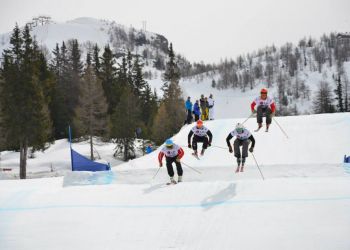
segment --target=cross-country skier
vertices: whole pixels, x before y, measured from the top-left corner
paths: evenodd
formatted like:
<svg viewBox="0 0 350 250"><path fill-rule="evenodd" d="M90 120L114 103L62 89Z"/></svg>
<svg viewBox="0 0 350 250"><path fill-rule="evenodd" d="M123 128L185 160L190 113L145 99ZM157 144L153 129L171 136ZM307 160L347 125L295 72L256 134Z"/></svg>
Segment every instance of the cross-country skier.
<svg viewBox="0 0 350 250"><path fill-rule="evenodd" d="M166 165L171 184L175 184L177 183L174 178L174 172L172 164L173 163L175 162L178 178L178 182L181 182L182 180L183 171L180 160L184 155L184 150L178 145L173 143L172 139L167 139L165 143L165 145L161 150L158 155L159 164L159 168L163 166L162 160L164 155L165 155L166 161Z"/></svg>
<svg viewBox="0 0 350 250"><path fill-rule="evenodd" d="M269 127L272 121L272 117L275 113L275 104L272 98L268 97L267 94L268 93L266 88L262 88L260 92L260 96L256 98L255 99L251 104L251 109L252 113L258 112L257 113L257 118L258 128L254 131L258 131L262 126L262 122L264 114L266 117L266 132L268 132ZM257 110L255 112L255 106L257 106Z"/></svg>
<svg viewBox="0 0 350 250"><path fill-rule="evenodd" d="M201 152L201 155L203 155L205 150L209 146L211 146L212 138L212 134L210 130L204 126L203 127L203 122L202 120L198 120L196 126L192 128L188 135L188 147L193 149L194 151L193 155L197 157L198 157L197 148L197 144L198 142L202 142L203 144ZM192 146L191 143L191 138L193 134L194 134L192 142Z"/></svg>
<svg viewBox="0 0 350 250"><path fill-rule="evenodd" d="M255 140L253 136L242 124L238 123L233 131L227 136L226 141L229 148L229 152L232 153L233 151L230 142L231 139L236 136L236 138L233 144L234 148L234 154L237 159L237 167L236 172L240 172L239 171L243 172L245 161L248 156L248 147L251 141L252 144L249 149L250 152L252 153L254 149L255 144ZM242 152L241 154L240 148L242 145Z"/></svg>

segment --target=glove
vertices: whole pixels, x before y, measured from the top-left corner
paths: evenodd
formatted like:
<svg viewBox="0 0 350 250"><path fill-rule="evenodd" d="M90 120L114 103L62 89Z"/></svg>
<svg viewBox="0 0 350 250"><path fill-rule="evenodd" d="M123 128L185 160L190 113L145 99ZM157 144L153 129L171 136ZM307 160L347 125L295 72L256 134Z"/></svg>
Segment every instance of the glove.
<svg viewBox="0 0 350 250"><path fill-rule="evenodd" d="M252 147L250 147L249 152L253 153L254 148Z"/></svg>
<svg viewBox="0 0 350 250"><path fill-rule="evenodd" d="M229 147L229 152L232 153L233 152L232 147Z"/></svg>
<svg viewBox="0 0 350 250"><path fill-rule="evenodd" d="M190 143L189 145L188 143L188 147L191 148L192 148Z"/></svg>
<svg viewBox="0 0 350 250"><path fill-rule="evenodd" d="M162 167L163 166L162 162L159 162L159 167Z"/></svg>
<svg viewBox="0 0 350 250"><path fill-rule="evenodd" d="M180 162L180 158L176 158L176 162Z"/></svg>
<svg viewBox="0 0 350 250"><path fill-rule="evenodd" d="M211 146L211 142L209 142L208 145L209 148Z"/></svg>

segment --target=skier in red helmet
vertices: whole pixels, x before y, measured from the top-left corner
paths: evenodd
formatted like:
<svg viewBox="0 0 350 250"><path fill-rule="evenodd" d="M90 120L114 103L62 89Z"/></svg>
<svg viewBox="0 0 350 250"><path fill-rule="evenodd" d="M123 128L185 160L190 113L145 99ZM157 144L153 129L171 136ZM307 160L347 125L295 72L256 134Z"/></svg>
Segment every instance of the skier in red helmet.
<svg viewBox="0 0 350 250"><path fill-rule="evenodd" d="M198 158L197 147L197 143L199 142L203 143L202 149L201 151L201 155L203 155L208 146L211 146L212 138L213 137L211 132L207 127L203 126L203 122L202 120L198 120L195 127L193 127L190 131L188 135L188 147L193 149L194 151L193 155ZM194 134L192 142L192 146L191 143L191 138Z"/></svg>
<svg viewBox="0 0 350 250"><path fill-rule="evenodd" d="M266 118L266 132L268 132L269 127L272 121L272 117L275 113L276 107L274 102L272 98L268 97L267 94L268 92L266 88L262 88L260 92L260 96L257 97L251 104L251 109L252 113L257 113L257 117L258 129L254 131L258 131L262 126L263 118L264 115ZM255 111L255 107L256 105L256 109Z"/></svg>

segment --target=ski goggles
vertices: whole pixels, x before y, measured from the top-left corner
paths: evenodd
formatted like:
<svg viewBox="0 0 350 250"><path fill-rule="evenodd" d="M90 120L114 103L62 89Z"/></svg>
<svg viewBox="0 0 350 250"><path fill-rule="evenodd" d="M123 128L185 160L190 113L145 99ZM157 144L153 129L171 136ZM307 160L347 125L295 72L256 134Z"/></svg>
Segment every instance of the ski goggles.
<svg viewBox="0 0 350 250"><path fill-rule="evenodd" d="M243 130L245 129L241 128L236 128L236 132L239 133L243 133Z"/></svg>

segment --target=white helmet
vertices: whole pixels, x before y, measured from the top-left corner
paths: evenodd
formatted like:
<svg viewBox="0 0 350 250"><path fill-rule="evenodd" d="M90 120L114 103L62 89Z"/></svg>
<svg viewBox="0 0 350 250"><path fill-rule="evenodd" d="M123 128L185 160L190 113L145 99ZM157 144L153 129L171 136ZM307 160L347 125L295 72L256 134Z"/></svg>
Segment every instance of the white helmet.
<svg viewBox="0 0 350 250"><path fill-rule="evenodd" d="M242 133L244 129L244 128L243 124L239 123L238 122L235 128L235 129L238 133Z"/></svg>

